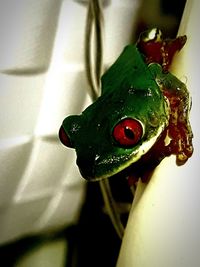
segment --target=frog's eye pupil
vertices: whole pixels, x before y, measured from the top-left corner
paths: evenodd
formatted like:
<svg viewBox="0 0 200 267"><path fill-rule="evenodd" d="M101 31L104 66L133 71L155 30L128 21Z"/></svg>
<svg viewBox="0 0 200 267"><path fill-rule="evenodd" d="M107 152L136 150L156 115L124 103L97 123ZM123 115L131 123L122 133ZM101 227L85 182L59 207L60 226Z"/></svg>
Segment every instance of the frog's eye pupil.
<svg viewBox="0 0 200 267"><path fill-rule="evenodd" d="M134 139L135 135L133 131L131 131L133 130L127 127L125 127L124 132L126 137L130 139Z"/></svg>
<svg viewBox="0 0 200 267"><path fill-rule="evenodd" d="M143 129L141 123L137 120L129 118L125 118L127 119L124 119L117 124L115 126L113 130L113 137L115 140L120 146L129 147L136 145L141 139L143 135Z"/></svg>
<svg viewBox="0 0 200 267"><path fill-rule="evenodd" d="M64 126L61 126L59 132L59 138L63 145L67 146L68 147L73 148L73 147L69 138L63 127Z"/></svg>

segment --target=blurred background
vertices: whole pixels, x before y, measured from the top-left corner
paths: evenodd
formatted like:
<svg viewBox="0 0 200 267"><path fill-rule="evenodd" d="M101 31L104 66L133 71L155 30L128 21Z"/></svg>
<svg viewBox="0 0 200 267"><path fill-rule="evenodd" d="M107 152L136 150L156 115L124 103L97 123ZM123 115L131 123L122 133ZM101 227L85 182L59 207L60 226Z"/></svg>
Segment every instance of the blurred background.
<svg viewBox="0 0 200 267"><path fill-rule="evenodd" d="M112 225L108 216L103 209L103 201L98 183L87 183L80 175L75 163L76 157L74 151L63 147L59 141L57 134L63 119L70 114L78 114L91 102L87 90L88 86L85 72L84 53L85 28L88 0L24 0L18 1L6 0L0 2L0 128L0 257L5 266L66 266L70 267L95 266L115 266L121 243ZM184 0L175 1L155 0L101 0L104 21L103 40L104 47L103 62L105 67L111 65L126 45L135 41L140 32L151 27L159 27L167 37L175 37L177 32L185 4ZM120 200L129 201L129 196L122 182L111 181L114 196Z"/></svg>

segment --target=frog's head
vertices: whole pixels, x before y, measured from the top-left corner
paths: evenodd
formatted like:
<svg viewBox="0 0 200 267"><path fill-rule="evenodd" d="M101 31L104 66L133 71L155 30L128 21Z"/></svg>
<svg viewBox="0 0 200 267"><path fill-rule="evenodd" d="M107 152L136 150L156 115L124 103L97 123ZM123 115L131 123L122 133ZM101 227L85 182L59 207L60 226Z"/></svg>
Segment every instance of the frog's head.
<svg viewBox="0 0 200 267"><path fill-rule="evenodd" d="M59 133L60 139L63 144L76 150L77 158L77 164L83 177L89 180L96 180L112 176L121 171L140 159L154 144L167 124L168 118L166 103L159 88L148 69L142 64L144 72L138 73L134 68L132 75L127 76L127 71L122 75L123 79L118 76L118 82L115 82L112 74L112 68L103 76L102 81L103 92L101 96L80 115L69 116L64 120Z"/></svg>
<svg viewBox="0 0 200 267"><path fill-rule="evenodd" d="M100 97L97 101L87 108L81 115L69 116L64 120L60 130L60 139L65 146L75 148L77 155L77 164L83 177L89 180L95 180L112 176L139 160L154 144L167 124L166 107L162 95L157 94L157 90L134 90L134 88L130 88L126 92L122 92L118 95L114 93Z"/></svg>

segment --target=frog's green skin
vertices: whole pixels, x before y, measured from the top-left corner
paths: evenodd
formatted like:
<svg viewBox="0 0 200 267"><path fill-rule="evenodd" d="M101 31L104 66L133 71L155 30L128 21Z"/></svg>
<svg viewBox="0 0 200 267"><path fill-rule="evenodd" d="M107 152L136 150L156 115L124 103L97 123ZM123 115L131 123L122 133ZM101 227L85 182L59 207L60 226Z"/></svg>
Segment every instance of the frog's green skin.
<svg viewBox="0 0 200 267"><path fill-rule="evenodd" d="M66 117L62 125L70 141L72 147L75 148L77 156L77 164L83 177L88 180L96 180L109 177L121 171L140 159L155 143L163 131L168 126L169 120L169 104L162 92L158 83L162 80L165 84L169 79L177 82L178 86L182 83L171 74L166 74L162 72L162 67L158 64L153 63L149 65L146 64L142 55L135 45L128 45L116 61L102 77L102 95L80 115ZM139 142L133 147L124 147L117 144L112 135L114 126L124 118L133 118L141 122L143 129L143 135Z"/></svg>

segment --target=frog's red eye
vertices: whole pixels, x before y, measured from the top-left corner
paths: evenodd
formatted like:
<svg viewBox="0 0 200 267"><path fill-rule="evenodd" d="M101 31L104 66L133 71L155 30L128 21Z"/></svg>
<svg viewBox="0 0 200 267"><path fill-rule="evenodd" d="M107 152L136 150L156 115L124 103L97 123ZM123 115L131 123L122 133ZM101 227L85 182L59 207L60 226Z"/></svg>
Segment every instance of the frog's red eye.
<svg viewBox="0 0 200 267"><path fill-rule="evenodd" d="M119 122L114 128L113 132L113 136L116 142L120 144L121 146L130 147L135 145L139 142L142 137L143 133L143 128L140 122L134 119L128 118L126 118Z"/></svg>
<svg viewBox="0 0 200 267"><path fill-rule="evenodd" d="M64 126L61 126L59 132L59 138L63 145L67 146L68 147L73 148L73 147L70 140L63 127Z"/></svg>

